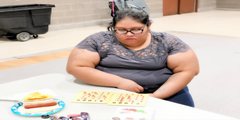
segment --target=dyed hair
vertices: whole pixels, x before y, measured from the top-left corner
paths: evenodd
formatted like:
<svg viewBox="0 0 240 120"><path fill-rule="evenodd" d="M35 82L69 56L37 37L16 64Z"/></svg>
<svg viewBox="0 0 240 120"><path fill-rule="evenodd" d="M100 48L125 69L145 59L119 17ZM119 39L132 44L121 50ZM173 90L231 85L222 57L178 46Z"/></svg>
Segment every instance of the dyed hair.
<svg viewBox="0 0 240 120"><path fill-rule="evenodd" d="M126 18L130 18L131 19L147 25L148 27L150 23L149 16L145 11L141 9L131 8L124 8L124 9L117 11L114 16L111 23L109 25L107 29L109 30L107 31L113 31L115 29L115 25L120 21Z"/></svg>

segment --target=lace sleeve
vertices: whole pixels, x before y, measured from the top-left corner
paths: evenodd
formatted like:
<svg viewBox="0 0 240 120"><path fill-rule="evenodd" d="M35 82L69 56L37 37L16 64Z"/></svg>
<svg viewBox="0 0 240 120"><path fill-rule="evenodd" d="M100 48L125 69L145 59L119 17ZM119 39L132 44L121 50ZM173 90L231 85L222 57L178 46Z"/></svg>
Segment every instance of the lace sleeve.
<svg viewBox="0 0 240 120"><path fill-rule="evenodd" d="M97 44L95 40L96 36L98 36L97 33L95 34L93 34L89 36L82 41L78 44L76 46L77 48L82 49L86 49L93 52L97 52Z"/></svg>
<svg viewBox="0 0 240 120"><path fill-rule="evenodd" d="M106 55L109 50L111 43L111 39L113 38L107 37L111 35L110 34L109 32L98 32L100 33L96 33L89 36L82 41L78 44L75 46L80 49L84 49L94 52L98 52L101 58L106 57Z"/></svg>
<svg viewBox="0 0 240 120"><path fill-rule="evenodd" d="M185 52L189 50L190 48L191 50L190 46L183 42L182 40L175 36L167 33L163 33L163 38L167 45L168 50L168 54L171 55L181 52Z"/></svg>

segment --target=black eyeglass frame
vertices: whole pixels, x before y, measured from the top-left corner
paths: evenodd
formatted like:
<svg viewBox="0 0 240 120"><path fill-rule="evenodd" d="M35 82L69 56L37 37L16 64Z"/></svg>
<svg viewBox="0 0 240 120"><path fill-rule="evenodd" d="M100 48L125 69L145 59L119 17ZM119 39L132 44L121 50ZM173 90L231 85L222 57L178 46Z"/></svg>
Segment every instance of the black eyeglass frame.
<svg viewBox="0 0 240 120"><path fill-rule="evenodd" d="M145 23L145 25L141 30L140 28L141 32L139 33L135 33L131 31L133 30L125 30L125 33L118 33L117 30L114 30L115 33L120 34L128 34L126 33L131 32L133 34L141 34L143 32L146 25Z"/></svg>

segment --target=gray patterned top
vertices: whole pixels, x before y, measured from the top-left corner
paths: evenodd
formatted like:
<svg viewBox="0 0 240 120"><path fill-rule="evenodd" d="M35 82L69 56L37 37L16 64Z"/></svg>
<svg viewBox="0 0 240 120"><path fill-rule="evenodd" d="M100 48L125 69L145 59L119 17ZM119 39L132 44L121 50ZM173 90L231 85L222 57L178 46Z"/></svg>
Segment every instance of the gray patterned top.
<svg viewBox="0 0 240 120"><path fill-rule="evenodd" d="M120 43L117 39L113 31L107 31L105 32L101 32L91 35L78 44L76 48L82 49L86 49L93 52L98 52L100 56L100 61L96 68L102 71L120 76L124 78L130 79L134 81L140 85L144 87L145 91L151 90L147 92L153 92L163 84L173 74L171 70L167 66L167 56L181 52L185 52L191 49L188 45L178 38L170 34L163 32L164 33L158 32L150 32L152 36L150 45L144 49L138 50L132 50L127 48Z"/></svg>

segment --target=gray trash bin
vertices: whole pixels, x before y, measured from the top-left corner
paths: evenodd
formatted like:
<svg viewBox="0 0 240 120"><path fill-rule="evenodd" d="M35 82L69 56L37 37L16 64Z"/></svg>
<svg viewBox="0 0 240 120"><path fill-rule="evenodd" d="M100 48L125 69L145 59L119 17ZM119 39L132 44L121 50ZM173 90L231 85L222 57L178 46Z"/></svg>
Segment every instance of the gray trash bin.
<svg viewBox="0 0 240 120"><path fill-rule="evenodd" d="M5 6L1 6L0 9L0 33L6 32L1 36L5 36L9 39L16 39L16 38L20 41L25 41L29 40L31 34L34 38L38 38L38 34L43 34L48 32L48 27L50 24L52 7L55 7L55 5L43 4L27 4L29 5L25 5Z"/></svg>

